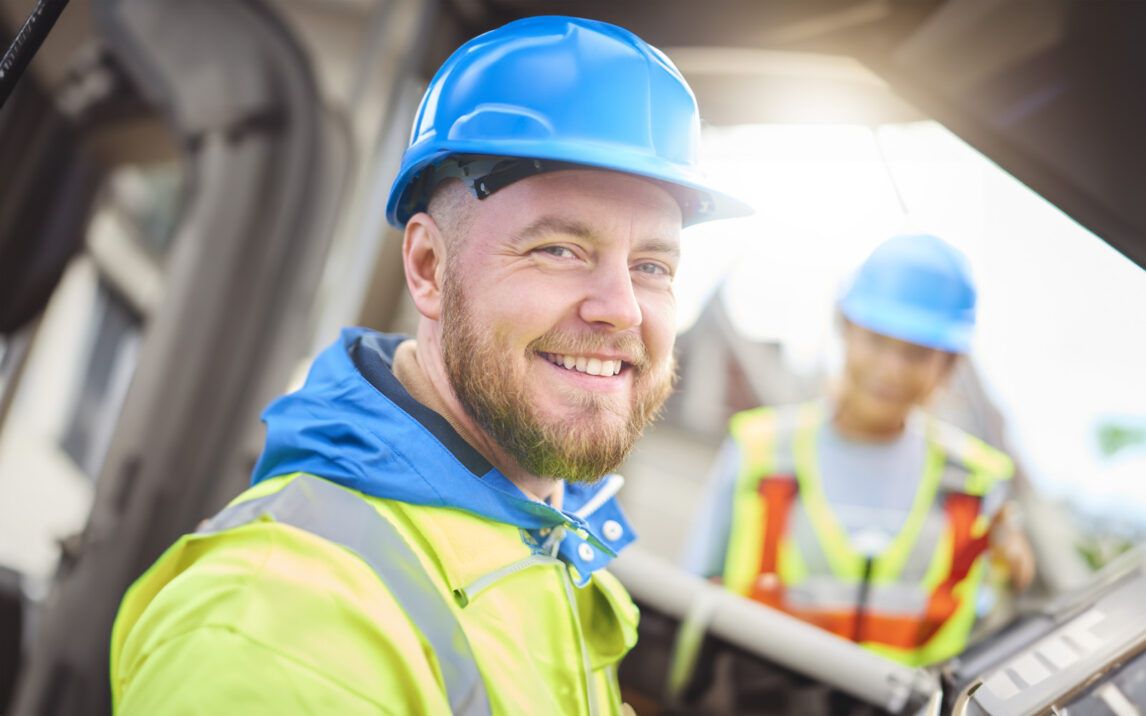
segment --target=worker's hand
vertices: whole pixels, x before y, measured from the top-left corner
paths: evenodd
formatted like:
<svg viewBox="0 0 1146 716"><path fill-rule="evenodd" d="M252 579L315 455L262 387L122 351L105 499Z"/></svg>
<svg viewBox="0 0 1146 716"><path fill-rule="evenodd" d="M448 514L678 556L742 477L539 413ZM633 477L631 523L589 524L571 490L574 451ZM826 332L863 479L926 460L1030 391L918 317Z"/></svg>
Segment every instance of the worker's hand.
<svg viewBox="0 0 1146 716"><path fill-rule="evenodd" d="M990 553L993 560L997 560L1005 564L1015 591L1021 591L1030 585L1035 575L1035 558L1033 550L1022 528L1017 505L1007 501L992 520Z"/></svg>
<svg viewBox="0 0 1146 716"><path fill-rule="evenodd" d="M622 716L638 716L633 708L633 707L626 702L622 703Z"/></svg>

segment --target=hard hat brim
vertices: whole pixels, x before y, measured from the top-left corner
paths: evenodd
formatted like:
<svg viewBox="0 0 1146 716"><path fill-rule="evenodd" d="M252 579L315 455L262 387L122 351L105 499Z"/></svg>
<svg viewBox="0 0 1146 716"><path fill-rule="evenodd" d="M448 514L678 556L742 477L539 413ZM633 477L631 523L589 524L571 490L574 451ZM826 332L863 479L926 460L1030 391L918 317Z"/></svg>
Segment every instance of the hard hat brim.
<svg viewBox="0 0 1146 716"><path fill-rule="evenodd" d="M914 344L958 354L969 352L974 329L974 318L954 321L948 316L938 315L933 312L888 301L879 301L868 298L861 300L850 300L845 297L840 303L840 311L850 322L874 332Z"/></svg>
<svg viewBox="0 0 1146 716"><path fill-rule="evenodd" d="M755 212L749 204L713 188L702 173L666 163L657 157L576 142L539 142L534 141L498 142L498 156L562 161L592 169L618 171L664 184L681 206L683 227L718 219L748 216ZM388 223L401 229L412 215L423 209L427 196L412 198L410 194L418 174L452 156L472 154L488 154L490 147L482 142L454 142L439 143L439 149L402 168L394 182L386 210ZM407 156L417 154L416 147L412 147Z"/></svg>

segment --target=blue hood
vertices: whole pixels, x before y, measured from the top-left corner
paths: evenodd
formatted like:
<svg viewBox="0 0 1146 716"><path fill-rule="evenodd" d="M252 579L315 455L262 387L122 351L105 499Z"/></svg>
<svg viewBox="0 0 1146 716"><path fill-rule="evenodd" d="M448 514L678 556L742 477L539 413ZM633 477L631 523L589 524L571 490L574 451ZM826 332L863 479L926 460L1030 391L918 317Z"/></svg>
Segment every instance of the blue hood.
<svg viewBox="0 0 1146 716"><path fill-rule="evenodd" d="M272 401L262 416L267 428L266 444L252 475L252 484L280 475L302 472L315 475L369 495L419 505L457 509L523 529L523 541L535 549L545 540L539 531L563 525L569 527L557 553L585 579L636 537L613 496L621 480L614 475L591 485L566 483L562 511L530 499L458 435L444 418L413 399L392 374L393 353L406 336L383 334L360 328L349 328L315 359L303 388ZM606 531L620 537L609 541L601 537L604 523L615 522L623 529ZM585 541L596 547L590 560L583 559L577 548Z"/></svg>

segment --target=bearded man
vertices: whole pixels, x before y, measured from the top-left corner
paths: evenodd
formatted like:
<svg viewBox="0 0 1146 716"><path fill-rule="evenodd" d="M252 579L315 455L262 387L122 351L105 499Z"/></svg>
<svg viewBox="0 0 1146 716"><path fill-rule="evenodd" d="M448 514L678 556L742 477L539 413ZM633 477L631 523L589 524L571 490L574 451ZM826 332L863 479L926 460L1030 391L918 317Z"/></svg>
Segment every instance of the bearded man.
<svg viewBox="0 0 1146 716"><path fill-rule="evenodd" d="M707 188L695 164L699 125L694 96L668 58L627 31L604 23L561 17L523 19L470 41L451 56L429 85L388 203L388 219L404 232L403 254L408 290L420 316L414 338L351 328L317 358L302 389L274 401L264 414L268 435L249 490L192 535L182 538L127 593L112 636L112 686L116 713L418 713L617 713L623 710L615 666L635 642L637 610L619 583L601 568L635 537L614 499L622 479L612 474L673 387L674 287L682 225L745 212L743 205Z"/></svg>

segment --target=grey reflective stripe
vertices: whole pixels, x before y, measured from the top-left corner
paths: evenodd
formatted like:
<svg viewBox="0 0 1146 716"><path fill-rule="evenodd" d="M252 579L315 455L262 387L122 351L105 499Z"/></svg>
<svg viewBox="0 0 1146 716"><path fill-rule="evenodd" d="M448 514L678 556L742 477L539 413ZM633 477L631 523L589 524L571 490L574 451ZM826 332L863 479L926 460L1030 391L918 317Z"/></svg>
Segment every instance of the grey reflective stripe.
<svg viewBox="0 0 1146 716"><path fill-rule="evenodd" d="M347 549L371 567L433 648L437 656L452 713L477 716L491 713L488 696L468 641L457 619L418 558L395 527L359 496L328 481L303 474L276 493L237 504L223 510L200 528L199 533L215 533L268 516L277 522L301 529Z"/></svg>
<svg viewBox="0 0 1146 716"><path fill-rule="evenodd" d="M788 604L796 608L845 611L856 608L859 586L855 583L843 583L831 577L808 578L800 584L787 587L785 597ZM873 583L868 594L867 606L874 612L898 615L922 615L930 599L930 594L919 585L892 583L885 584Z"/></svg>
<svg viewBox="0 0 1146 716"><path fill-rule="evenodd" d="M946 455L948 463L948 472L944 475L943 488L949 491L981 496L985 495L999 480L1009 479L1013 473L1013 464L1005 455L981 440L955 427L933 418L929 422L927 433L929 441Z"/></svg>
<svg viewBox="0 0 1146 716"><path fill-rule="evenodd" d="M944 510L946 494L941 488L935 496L921 525L899 577L901 581L921 583L938 555L938 548L948 527L948 519Z"/></svg>
<svg viewBox="0 0 1146 716"><path fill-rule="evenodd" d="M777 475L796 476L796 464L793 449L794 438L797 427L797 414L794 406L784 406L775 409L772 450L773 450L773 466L771 472Z"/></svg>
<svg viewBox="0 0 1146 716"><path fill-rule="evenodd" d="M824 550L801 495L797 492L789 511L788 536L799 552L809 576L833 574L830 561ZM794 452L794 447L804 414L806 404L798 404L777 409L775 456L778 465L782 464L785 473L794 476L798 473Z"/></svg>
<svg viewBox="0 0 1146 716"><path fill-rule="evenodd" d="M789 525L788 529L790 538L798 550L803 560L805 568L810 576L834 574L831 564L804 504L803 498L798 494L792 503L789 513Z"/></svg>
<svg viewBox="0 0 1146 716"><path fill-rule="evenodd" d="M940 484L940 490L948 492L965 492L969 471L963 464L957 462L953 462L950 454L945 452L946 462ZM940 445L938 449L943 449Z"/></svg>

